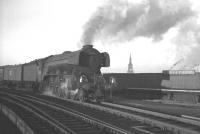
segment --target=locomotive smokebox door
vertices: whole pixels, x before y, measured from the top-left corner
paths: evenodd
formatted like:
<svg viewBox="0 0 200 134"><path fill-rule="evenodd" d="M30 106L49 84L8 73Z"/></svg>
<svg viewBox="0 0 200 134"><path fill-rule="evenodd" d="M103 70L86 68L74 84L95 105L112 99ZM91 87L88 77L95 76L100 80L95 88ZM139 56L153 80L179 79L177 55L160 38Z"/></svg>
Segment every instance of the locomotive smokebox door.
<svg viewBox="0 0 200 134"><path fill-rule="evenodd" d="M101 67L109 67L110 65L110 58L108 53L107 52L103 52L102 54L101 52Z"/></svg>

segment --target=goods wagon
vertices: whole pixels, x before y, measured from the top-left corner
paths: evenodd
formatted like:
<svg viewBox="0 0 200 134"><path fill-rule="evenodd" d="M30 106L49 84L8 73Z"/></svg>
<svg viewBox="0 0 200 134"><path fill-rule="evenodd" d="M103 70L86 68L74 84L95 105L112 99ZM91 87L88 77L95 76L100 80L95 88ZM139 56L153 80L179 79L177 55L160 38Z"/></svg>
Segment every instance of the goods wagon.
<svg viewBox="0 0 200 134"><path fill-rule="evenodd" d="M4 81L3 80L3 75L4 71L2 70L5 68L1 67L0 68L0 82Z"/></svg>
<svg viewBox="0 0 200 134"><path fill-rule="evenodd" d="M23 64L23 82L24 86L28 88L32 88L34 92L38 92L39 91L39 87L42 80L42 76L41 65L42 59L37 59L39 60L35 60L29 63Z"/></svg>
<svg viewBox="0 0 200 134"><path fill-rule="evenodd" d="M7 81L16 81L14 82L22 81L22 65L7 65L9 66L5 66L4 69L4 80Z"/></svg>
<svg viewBox="0 0 200 134"><path fill-rule="evenodd" d="M37 60L33 61L29 63L27 63L23 65L23 81L26 82L40 82L41 80L41 70L39 64L40 60Z"/></svg>

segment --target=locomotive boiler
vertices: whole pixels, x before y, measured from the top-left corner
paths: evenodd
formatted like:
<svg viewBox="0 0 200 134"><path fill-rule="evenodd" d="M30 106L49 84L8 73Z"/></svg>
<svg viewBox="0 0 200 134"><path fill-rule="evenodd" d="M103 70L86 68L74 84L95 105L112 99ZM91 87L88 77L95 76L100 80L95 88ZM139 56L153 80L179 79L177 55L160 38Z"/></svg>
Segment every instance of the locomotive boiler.
<svg viewBox="0 0 200 134"><path fill-rule="evenodd" d="M110 67L110 61L109 54L105 52L101 53L91 45L85 45L82 49L73 52L69 51L66 51L61 54L48 56L48 57L36 60L25 64L17 65L5 66L1 67L3 70L3 77L4 83L10 84L21 87L32 88L34 92L38 92L46 94L53 95L59 97L68 98L83 101L90 100L94 100L99 101L103 96L103 92L105 85L105 81L101 73L101 67Z"/></svg>

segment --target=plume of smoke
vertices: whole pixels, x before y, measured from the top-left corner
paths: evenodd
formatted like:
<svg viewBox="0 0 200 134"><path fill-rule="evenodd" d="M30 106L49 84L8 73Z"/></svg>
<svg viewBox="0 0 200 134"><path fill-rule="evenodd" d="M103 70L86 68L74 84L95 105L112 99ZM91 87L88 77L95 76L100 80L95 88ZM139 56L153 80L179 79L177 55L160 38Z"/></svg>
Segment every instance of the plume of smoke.
<svg viewBox="0 0 200 134"><path fill-rule="evenodd" d="M200 25L198 22L198 18L199 17L195 16L191 19L189 19L185 21L185 22L180 25L179 31L177 35L173 40L173 41L177 46L179 52L178 53L177 58L180 57L184 57L184 64L187 65L192 65L199 64L200 62Z"/></svg>
<svg viewBox="0 0 200 134"><path fill-rule="evenodd" d="M174 63L170 69L171 70L176 66L181 63L184 59L182 57L181 59Z"/></svg>
<svg viewBox="0 0 200 134"><path fill-rule="evenodd" d="M181 22L194 15L194 12L190 9L190 5L188 1L176 0L172 1L166 0L147 0L140 3L131 3L127 1L123 0L110 0L101 7L99 7L84 27L84 31L83 33L82 40L83 44L92 44L96 40L105 40L124 41L128 41L140 36L152 38L157 41L162 39L162 35L168 31L171 28L175 26Z"/></svg>

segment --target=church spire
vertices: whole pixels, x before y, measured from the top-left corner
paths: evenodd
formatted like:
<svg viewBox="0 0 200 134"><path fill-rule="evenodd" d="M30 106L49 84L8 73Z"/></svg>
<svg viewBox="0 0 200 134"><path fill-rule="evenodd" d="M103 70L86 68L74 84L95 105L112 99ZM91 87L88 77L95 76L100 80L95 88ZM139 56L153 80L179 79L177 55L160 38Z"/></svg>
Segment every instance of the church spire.
<svg viewBox="0 0 200 134"><path fill-rule="evenodd" d="M132 61L131 54L130 52L129 64L132 64Z"/></svg>
<svg viewBox="0 0 200 134"><path fill-rule="evenodd" d="M132 62L131 53L130 55L128 67L128 69L127 73L135 73L133 71L133 67Z"/></svg>

